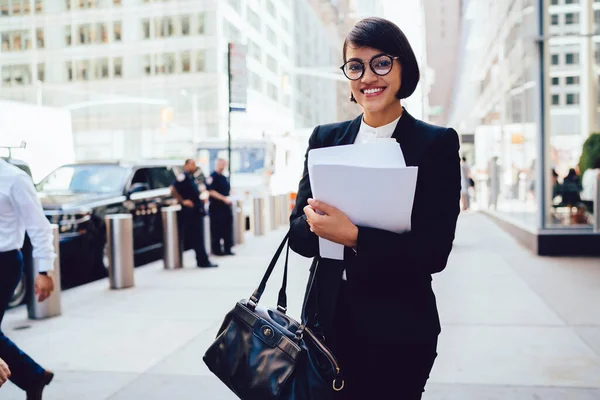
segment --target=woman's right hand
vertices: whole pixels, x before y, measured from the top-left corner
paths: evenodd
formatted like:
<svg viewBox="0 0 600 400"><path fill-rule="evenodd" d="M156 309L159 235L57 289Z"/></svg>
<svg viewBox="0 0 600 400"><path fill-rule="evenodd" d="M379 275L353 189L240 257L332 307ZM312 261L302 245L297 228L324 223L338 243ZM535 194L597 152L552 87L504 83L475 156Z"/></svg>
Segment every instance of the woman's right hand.
<svg viewBox="0 0 600 400"><path fill-rule="evenodd" d="M7 364L0 358L0 387L10 378L11 374L10 370Z"/></svg>

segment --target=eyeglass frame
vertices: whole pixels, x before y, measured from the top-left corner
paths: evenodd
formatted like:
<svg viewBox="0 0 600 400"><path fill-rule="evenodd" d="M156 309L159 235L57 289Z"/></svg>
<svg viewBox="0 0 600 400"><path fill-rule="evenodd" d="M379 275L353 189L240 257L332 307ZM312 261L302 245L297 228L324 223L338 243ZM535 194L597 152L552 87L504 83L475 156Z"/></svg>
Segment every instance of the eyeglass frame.
<svg viewBox="0 0 600 400"><path fill-rule="evenodd" d="M401 58L397 56L392 56L386 53L381 53L372 57L368 62L370 68L375 75L380 76L385 76L389 74L393 69L393 61ZM347 79L353 81L360 80L364 76L366 69L364 65L367 61L366 60L362 60L355 58L346 61L340 68ZM389 71L384 74L380 74L376 72L372 64L373 60L383 56L388 56L392 61L392 65ZM362 63L363 67L361 75L357 78L353 79L349 77L346 73L344 69L346 65L351 62L357 62Z"/></svg>

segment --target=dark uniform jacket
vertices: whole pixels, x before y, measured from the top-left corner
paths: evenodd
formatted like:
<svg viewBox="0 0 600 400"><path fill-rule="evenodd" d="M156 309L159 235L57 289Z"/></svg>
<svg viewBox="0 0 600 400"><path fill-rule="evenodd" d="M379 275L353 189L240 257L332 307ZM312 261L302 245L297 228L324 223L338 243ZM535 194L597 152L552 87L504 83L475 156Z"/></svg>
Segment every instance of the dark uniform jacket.
<svg viewBox="0 0 600 400"><path fill-rule="evenodd" d="M181 197L185 200L189 200L193 201L195 206L194 209L198 210L204 214L205 212L203 203L200 197L200 191L195 177L187 172L183 172L182 174L178 176L173 185Z"/></svg>
<svg viewBox="0 0 600 400"><path fill-rule="evenodd" d="M461 183L458 135L454 130L430 125L414 118L405 110L392 136L399 142L408 166L418 166L418 177L411 222L412 228L410 232L399 234L373 228L359 227L356 252L346 247L344 261L324 259L319 262L315 288L309 300L308 315L315 320L314 327L326 335L330 333L343 270L347 269L348 289L355 301L353 311L356 323L360 330L356 334L377 340L430 336L438 336L440 328L436 302L431 286L431 275L444 270L452 246L459 209ZM318 237L310 231L303 209L312 195L306 162L299 186L295 207L291 216L290 246L294 251L306 257L319 257ZM323 147L352 144L357 136L363 115L354 120L315 127L309 141L308 150Z"/></svg>
<svg viewBox="0 0 600 400"><path fill-rule="evenodd" d="M208 190L214 190L220 194L227 197L230 195L230 185L228 180L225 176L214 171L205 181L206 186ZM209 200L210 202L209 208L214 211L223 210L231 207L222 201L211 196Z"/></svg>

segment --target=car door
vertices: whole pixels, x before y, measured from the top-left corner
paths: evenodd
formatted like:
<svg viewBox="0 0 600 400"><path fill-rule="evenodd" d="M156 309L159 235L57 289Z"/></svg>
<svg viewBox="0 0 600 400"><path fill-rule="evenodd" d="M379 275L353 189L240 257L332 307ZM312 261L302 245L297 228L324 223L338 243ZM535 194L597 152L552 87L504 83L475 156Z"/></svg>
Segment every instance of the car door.
<svg viewBox="0 0 600 400"><path fill-rule="evenodd" d="M150 168L150 178L154 197L150 205L152 207L154 219L148 222L153 225L150 231L151 233L151 241L154 243L162 243L163 238L162 227L162 218L160 210L165 204L166 200L171 197L170 191L170 187L175 180L174 172L168 166L162 166L160 167L154 167Z"/></svg>
<svg viewBox="0 0 600 400"><path fill-rule="evenodd" d="M132 216L133 220L134 249L136 253L148 247L152 242L149 237L148 228L151 224L151 214L149 214L149 195L151 188L150 174L148 168L138 168L133 175L129 187L129 199L133 204Z"/></svg>

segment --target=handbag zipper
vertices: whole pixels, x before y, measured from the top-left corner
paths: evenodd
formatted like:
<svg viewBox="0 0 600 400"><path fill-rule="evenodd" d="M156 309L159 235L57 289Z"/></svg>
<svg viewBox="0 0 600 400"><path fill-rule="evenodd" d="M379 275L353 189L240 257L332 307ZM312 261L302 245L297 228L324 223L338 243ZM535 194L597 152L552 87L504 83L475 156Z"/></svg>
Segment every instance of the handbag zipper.
<svg viewBox="0 0 600 400"><path fill-rule="evenodd" d="M330 361L330 362L334 367L336 371L336 375L340 374L340 369L336 359L334 355L324 346L321 343L318 339L312 332L309 328L305 328L305 330L313 340L313 341L319 348L327 357Z"/></svg>

